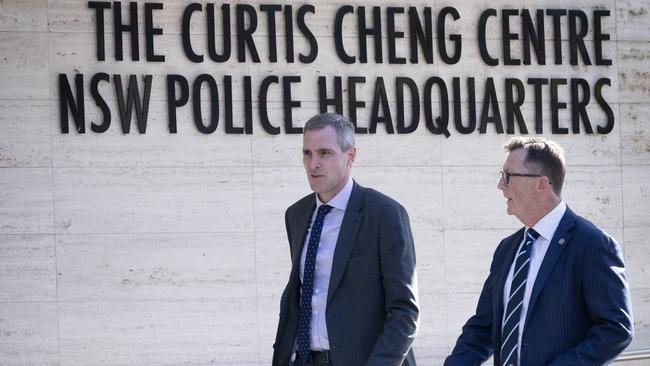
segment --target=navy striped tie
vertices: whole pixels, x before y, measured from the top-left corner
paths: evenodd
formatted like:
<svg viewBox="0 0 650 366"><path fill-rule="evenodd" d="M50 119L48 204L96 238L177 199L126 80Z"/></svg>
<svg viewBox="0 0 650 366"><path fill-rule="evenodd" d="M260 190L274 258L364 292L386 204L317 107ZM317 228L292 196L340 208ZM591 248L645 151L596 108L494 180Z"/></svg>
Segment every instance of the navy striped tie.
<svg viewBox="0 0 650 366"><path fill-rule="evenodd" d="M325 216L334 207L326 205L321 205L318 209L316 217L312 225L305 261L303 273L303 281L301 289L301 297L298 324L298 328L296 337L297 351L300 358L303 362L307 362L310 354L310 338L311 306L313 291L313 286L315 267L315 261Z"/></svg>
<svg viewBox="0 0 650 366"><path fill-rule="evenodd" d="M501 365L519 365L518 354L518 347L521 310L522 312L523 301L529 269L532 245L539 236L539 233L532 229L528 229L525 235L525 243L521 247L515 259L515 267L506 308L505 317L502 325L501 360Z"/></svg>

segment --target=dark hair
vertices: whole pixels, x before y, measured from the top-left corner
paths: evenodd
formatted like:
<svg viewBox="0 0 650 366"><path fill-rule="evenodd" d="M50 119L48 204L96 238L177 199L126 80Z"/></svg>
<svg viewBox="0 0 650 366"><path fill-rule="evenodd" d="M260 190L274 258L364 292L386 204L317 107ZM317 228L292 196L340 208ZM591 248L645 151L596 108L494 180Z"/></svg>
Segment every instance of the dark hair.
<svg viewBox="0 0 650 366"><path fill-rule="evenodd" d="M341 115L333 113L323 113L310 118L306 123L303 131L318 130L331 126L336 130L337 136L337 141L342 151L346 151L355 146L354 133L354 125L345 117Z"/></svg>
<svg viewBox="0 0 650 366"><path fill-rule="evenodd" d="M523 149L527 152L524 162L525 166L535 173L548 177L555 193L560 197L565 174L565 162L564 151L561 146L552 141L542 137L515 137L503 146L509 152L519 149Z"/></svg>

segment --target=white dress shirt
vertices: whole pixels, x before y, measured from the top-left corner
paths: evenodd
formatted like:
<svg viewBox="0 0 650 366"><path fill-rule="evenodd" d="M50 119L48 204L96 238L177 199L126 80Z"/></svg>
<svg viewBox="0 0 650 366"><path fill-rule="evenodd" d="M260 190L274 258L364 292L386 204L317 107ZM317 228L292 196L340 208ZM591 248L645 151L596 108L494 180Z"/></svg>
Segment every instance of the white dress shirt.
<svg viewBox="0 0 650 366"><path fill-rule="evenodd" d="M530 299L536 278L548 248L562 217L566 210L566 204L562 200L557 206L535 224L532 228L540 235L536 241L532 244L531 258L529 264L529 268L523 300L519 324L518 345L518 359L520 359L522 337L525 324L524 325ZM504 286L503 299L504 310L506 308L512 282L515 264L513 260ZM524 243L523 239L517 250L518 253ZM505 310L502 321L502 323L505 319Z"/></svg>
<svg viewBox="0 0 650 366"><path fill-rule="evenodd" d="M310 349L316 351L330 350L329 344L325 312L334 253L344 215L353 187L353 180L351 177L341 191L326 203L334 208L325 216L315 262L315 268L313 284L312 309L310 328ZM303 280L304 267L309 239L311 234L311 229L319 207L324 204L315 193L316 201L316 208L312 214L301 257L300 272L300 280Z"/></svg>

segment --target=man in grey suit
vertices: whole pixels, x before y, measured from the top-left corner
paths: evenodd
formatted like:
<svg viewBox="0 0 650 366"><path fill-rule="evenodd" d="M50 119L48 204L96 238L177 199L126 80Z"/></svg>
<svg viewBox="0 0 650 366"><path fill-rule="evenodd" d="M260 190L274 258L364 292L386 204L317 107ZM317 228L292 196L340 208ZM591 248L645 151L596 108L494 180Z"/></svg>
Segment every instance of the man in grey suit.
<svg viewBox="0 0 650 366"><path fill-rule="evenodd" d="M288 208L285 214L285 221L292 261L292 266L288 283L281 298L280 315L273 357L273 366L306 365L357 366L383 366L416 365L411 346L416 334L419 316L414 246L407 211L394 200L372 189L363 187L352 180L350 173L356 154L354 142L354 126L345 117L335 114L320 114L310 119L304 127L303 146L303 161L310 187L314 191Z"/></svg>

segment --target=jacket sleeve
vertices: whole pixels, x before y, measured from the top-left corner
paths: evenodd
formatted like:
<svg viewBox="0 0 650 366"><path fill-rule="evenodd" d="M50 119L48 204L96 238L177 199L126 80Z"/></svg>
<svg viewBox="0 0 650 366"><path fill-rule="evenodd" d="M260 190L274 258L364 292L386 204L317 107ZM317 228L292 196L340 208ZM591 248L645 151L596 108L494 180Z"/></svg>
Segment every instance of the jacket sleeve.
<svg viewBox="0 0 650 366"><path fill-rule="evenodd" d="M414 243L407 212L404 208L398 205L387 205L382 212L380 227L379 244L380 260L387 318L384 324L382 332L378 339L366 364L370 366L400 366L410 350L417 332L419 313L416 272L415 268L416 262Z"/></svg>
<svg viewBox="0 0 650 366"><path fill-rule="evenodd" d="M444 366L467 366L471 365L478 366L487 360L494 352L494 346L492 341L493 317L493 289L495 285L495 274L497 270L497 254L502 246L503 241L495 253L491 265L489 274L485 282L480 295L475 314L471 316L463 327L460 335L452 352L445 360Z"/></svg>
<svg viewBox="0 0 650 366"><path fill-rule="evenodd" d="M582 293L588 313L594 324L585 337L581 342L557 358L551 365L600 365L609 363L629 345L633 337L633 321L629 289L625 275L625 268L620 248L614 239L607 235L603 236L589 245L589 250L584 257L581 270Z"/></svg>

